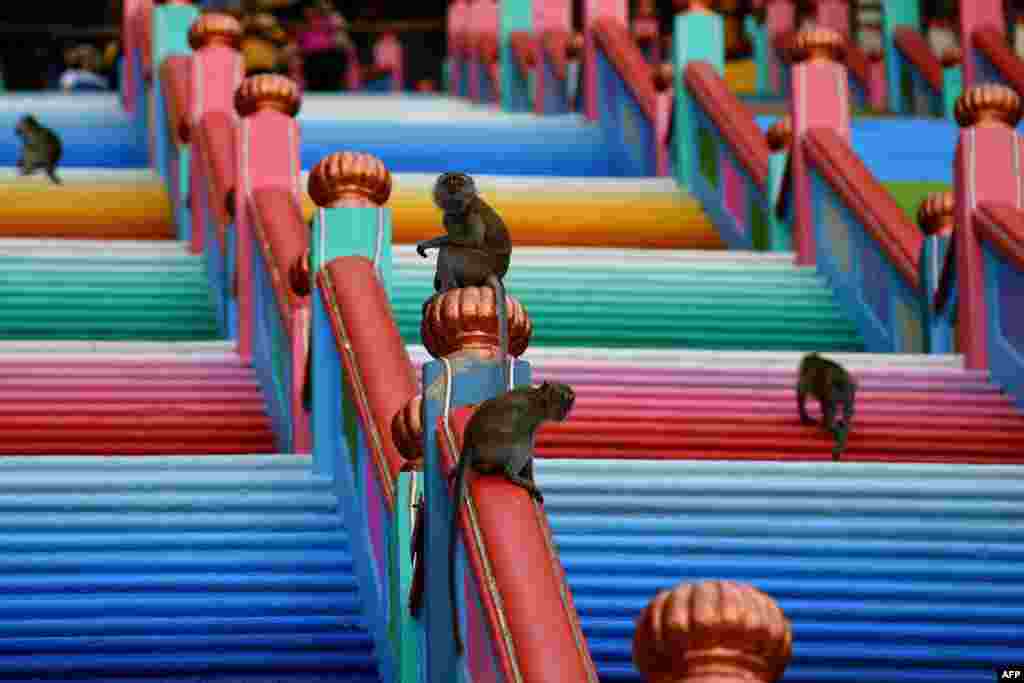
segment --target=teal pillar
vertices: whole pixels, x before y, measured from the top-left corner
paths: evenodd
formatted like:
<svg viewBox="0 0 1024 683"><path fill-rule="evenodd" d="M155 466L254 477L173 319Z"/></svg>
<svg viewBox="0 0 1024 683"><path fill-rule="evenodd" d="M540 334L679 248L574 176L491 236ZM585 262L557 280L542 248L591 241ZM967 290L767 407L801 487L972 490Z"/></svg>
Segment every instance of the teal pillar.
<svg viewBox="0 0 1024 683"><path fill-rule="evenodd" d="M676 99L674 110L674 125L675 133L673 142L676 180L681 187L690 188L692 176L696 167L694 130L695 126L695 104L683 82L684 71L691 61L706 61L724 78L725 55L724 24L722 17L713 13L692 11L676 15L674 23L673 57L675 78L674 91Z"/></svg>
<svg viewBox="0 0 1024 683"><path fill-rule="evenodd" d="M955 120L954 111L956 102L962 92L963 82L963 73L961 64L958 63L950 65L943 65L943 87L941 95L942 101L942 112L944 117L950 120Z"/></svg>
<svg viewBox="0 0 1024 683"><path fill-rule="evenodd" d="M758 21L753 15L747 15L744 20L745 28L752 41L756 70L756 87L758 96L767 96L770 92L770 80L767 30L764 23Z"/></svg>
<svg viewBox="0 0 1024 683"><path fill-rule="evenodd" d="M886 72L888 88L888 102L890 109L896 113L907 113L903 96L901 92L902 84L899 61L896 57L894 34L896 27L903 25L908 26L916 30L921 30L919 0L883 0L883 30L884 52L886 60Z"/></svg>
<svg viewBox="0 0 1024 683"><path fill-rule="evenodd" d="M192 51L188 43L188 33L193 21L199 16L199 9L192 5L164 4L154 6L152 16L152 90L155 115L152 119L156 128L152 133L155 137L156 168L166 183L169 179L169 157L172 135L166 128L166 105L162 88L160 66L167 57L174 55L189 55Z"/></svg>
<svg viewBox="0 0 1024 683"><path fill-rule="evenodd" d="M924 300L922 304L927 321L927 352L933 354L945 354L953 352L953 337L948 315L936 315L933 308L933 303L942 273L951 240L951 235L928 234L922 242L920 260L921 285L924 290Z"/></svg>
<svg viewBox="0 0 1024 683"><path fill-rule="evenodd" d="M510 38L511 33L517 31L533 32L533 0L502 0L499 4L499 57L501 88L501 106L503 111L514 112L526 112L532 110L530 94L533 92L529 77L525 78L521 75L513 57Z"/></svg>
<svg viewBox="0 0 1024 683"><path fill-rule="evenodd" d="M398 683L422 683L425 670L422 664L421 645L423 630L419 621L412 618L408 608L408 598L413 581L413 565L410 545L414 526L415 506L422 492L422 472L401 472L397 480L395 516L391 529L391 543L396 562L395 571L391 573L390 623L392 640L395 645L395 660L397 668Z"/></svg>

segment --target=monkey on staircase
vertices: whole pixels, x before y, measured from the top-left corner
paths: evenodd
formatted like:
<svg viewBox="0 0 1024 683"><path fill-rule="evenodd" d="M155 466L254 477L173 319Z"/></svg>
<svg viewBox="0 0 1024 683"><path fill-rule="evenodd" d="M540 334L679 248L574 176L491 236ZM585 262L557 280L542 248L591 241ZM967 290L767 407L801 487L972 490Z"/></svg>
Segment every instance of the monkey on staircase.
<svg viewBox="0 0 1024 683"><path fill-rule="evenodd" d="M810 353L804 356L799 366L797 388L798 411L802 423L806 425L818 424L806 411L806 402L808 395L817 399L821 407L823 418L821 426L832 434L835 440L835 446L833 450L833 460L838 460L846 447L846 442L854 412L854 405L857 383L846 369L839 364L816 353ZM841 405L843 412L843 417L837 417Z"/></svg>

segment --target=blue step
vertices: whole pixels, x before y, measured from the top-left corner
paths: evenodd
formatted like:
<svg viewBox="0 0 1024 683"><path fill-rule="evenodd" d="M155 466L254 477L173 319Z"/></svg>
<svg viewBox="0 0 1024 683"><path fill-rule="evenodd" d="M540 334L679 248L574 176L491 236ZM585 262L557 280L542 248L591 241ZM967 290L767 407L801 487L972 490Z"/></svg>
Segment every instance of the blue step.
<svg viewBox="0 0 1024 683"><path fill-rule="evenodd" d="M540 460L535 464L557 546L602 682L641 682L632 665L631 644L637 616L656 593L682 582L716 578L749 582L773 597L794 625L794 658L784 678L786 682L945 681L964 683L991 681L994 666L1024 659L1024 467L998 466L824 463Z"/></svg>
<svg viewBox="0 0 1024 683"><path fill-rule="evenodd" d="M314 474L309 456L22 458L0 460L0 680L132 681L294 681L342 680L360 683L378 681L372 641L366 631L338 501L328 479Z"/></svg>

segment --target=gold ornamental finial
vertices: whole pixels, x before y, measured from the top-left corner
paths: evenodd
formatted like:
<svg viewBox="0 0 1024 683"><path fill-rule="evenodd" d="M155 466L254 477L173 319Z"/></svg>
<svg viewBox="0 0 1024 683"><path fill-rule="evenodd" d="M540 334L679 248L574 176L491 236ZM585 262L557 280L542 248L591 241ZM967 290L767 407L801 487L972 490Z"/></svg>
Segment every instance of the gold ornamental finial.
<svg viewBox="0 0 1024 683"><path fill-rule="evenodd" d="M580 33L573 33L571 36L566 48L566 55L567 59L572 60L578 59L582 52L584 47L584 36Z"/></svg>
<svg viewBox="0 0 1024 683"><path fill-rule="evenodd" d="M315 204L320 207L331 208L347 202L354 202L360 205L381 206L385 204L390 196L392 186L390 173L381 160L370 154L346 151L334 153L322 159L310 172L308 184L308 191Z"/></svg>
<svg viewBox="0 0 1024 683"><path fill-rule="evenodd" d="M675 14L688 12L703 13L713 13L711 0L673 0L673 7Z"/></svg>
<svg viewBox="0 0 1024 683"><path fill-rule="evenodd" d="M944 51L941 56L940 61L944 68L948 68L961 64L963 55L962 50L959 46L951 46Z"/></svg>
<svg viewBox="0 0 1024 683"><path fill-rule="evenodd" d="M1021 118L1021 101L1018 95L1009 87L993 83L987 83L969 88L957 99L954 112L958 124L962 127L1002 125L1016 127Z"/></svg>
<svg viewBox="0 0 1024 683"><path fill-rule="evenodd" d="M659 592L638 618L633 644L633 662L648 683L696 683L700 681L733 681L747 683L772 683L781 677L792 655L792 635L790 623L776 603L767 595L750 585L731 581L712 580L696 584L680 584L673 589Z"/></svg>
<svg viewBox="0 0 1024 683"><path fill-rule="evenodd" d="M840 33L825 27L817 26L801 30L796 36L793 47L793 59L794 63L823 61L834 62L843 62L845 55L845 41Z"/></svg>
<svg viewBox="0 0 1024 683"><path fill-rule="evenodd" d="M766 141L769 148L772 152L781 152L789 147L792 141L793 132L791 116L787 114L778 119L770 126L766 132Z"/></svg>
<svg viewBox="0 0 1024 683"><path fill-rule="evenodd" d="M919 226L926 235L950 236L953 232L955 221L955 198L953 192L948 191L932 192L918 205L917 220Z"/></svg>
<svg viewBox="0 0 1024 683"><path fill-rule="evenodd" d="M239 21L229 14L214 12L202 14L193 21L188 34L188 40L190 47L194 50L217 45L223 45L235 49L239 49L242 37L242 29Z"/></svg>
<svg viewBox="0 0 1024 683"><path fill-rule="evenodd" d="M673 86L674 80L674 66L670 63L664 63L653 66L652 70L652 78L656 92L664 92Z"/></svg>
<svg viewBox="0 0 1024 683"><path fill-rule="evenodd" d="M428 352L437 359L457 352L471 350L485 356L496 356L499 350L498 317L494 290L486 286L454 289L434 296L424 304L421 326L421 339ZM515 298L506 295L506 309L508 317L509 355L519 356L527 349L532 331L532 323L524 307Z"/></svg>
<svg viewBox="0 0 1024 683"><path fill-rule="evenodd" d="M412 470L418 471L422 469L424 453L423 448L422 395L418 394L413 397L394 415L391 425L392 438L396 448L406 461L402 468L407 471Z"/></svg>
<svg viewBox="0 0 1024 683"><path fill-rule="evenodd" d="M301 98L297 84L286 76L274 74L261 74L248 77L238 87L234 96L234 105L239 116L245 117L262 110L276 110L290 117L296 117L301 105Z"/></svg>

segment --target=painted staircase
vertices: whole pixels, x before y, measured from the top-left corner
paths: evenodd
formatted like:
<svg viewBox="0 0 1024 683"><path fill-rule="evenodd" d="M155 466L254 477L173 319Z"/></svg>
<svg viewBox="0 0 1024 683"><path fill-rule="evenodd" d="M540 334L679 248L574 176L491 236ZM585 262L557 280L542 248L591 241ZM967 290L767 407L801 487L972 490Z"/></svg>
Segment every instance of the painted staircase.
<svg viewBox="0 0 1024 683"><path fill-rule="evenodd" d="M283 455L274 457L237 455L228 457L0 457L0 681L60 680L111 683L126 681L271 683L322 681L378 683L371 643L363 624L338 498L328 479L313 474L309 456Z"/></svg>
<svg viewBox="0 0 1024 683"><path fill-rule="evenodd" d="M539 459L535 469L557 546L602 683L641 683L630 657L636 617L657 591L687 580L730 579L749 582L773 596L794 626L794 656L783 679L787 683L884 681L888 683L987 683L997 665L1024 660L1024 468L1008 466L867 463L640 461Z"/></svg>
<svg viewBox="0 0 1024 683"><path fill-rule="evenodd" d="M733 350L780 350L859 351L864 345L852 323L843 316L829 287L813 268L794 267L792 253L721 251L520 248L513 252L511 267L505 281L509 293L524 303L533 323L532 347L596 347L687 348ZM433 293L434 251L428 259L419 258L411 246L394 247L394 293L391 306L405 343L419 343L422 303Z"/></svg>
<svg viewBox="0 0 1024 683"><path fill-rule="evenodd" d="M0 244L0 339L49 340L122 340L187 341L216 339L220 337L202 256L190 254L184 243L169 241L104 241L49 239L1 239Z"/></svg>

